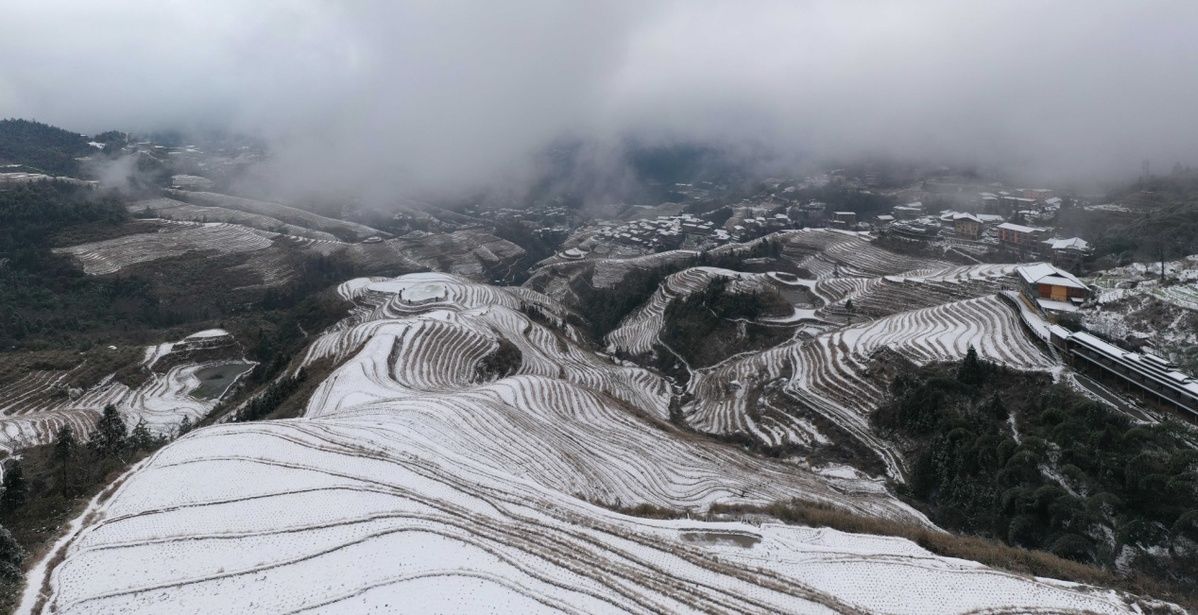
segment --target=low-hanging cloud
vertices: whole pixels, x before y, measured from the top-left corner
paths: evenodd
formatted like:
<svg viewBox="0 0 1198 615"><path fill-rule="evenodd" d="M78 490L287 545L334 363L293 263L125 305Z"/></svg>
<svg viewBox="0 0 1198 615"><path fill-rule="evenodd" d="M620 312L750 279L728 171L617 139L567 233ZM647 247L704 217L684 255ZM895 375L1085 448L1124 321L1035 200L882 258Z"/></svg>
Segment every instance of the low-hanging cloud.
<svg viewBox="0 0 1198 615"><path fill-rule="evenodd" d="M472 2L205 1L111 0L103 3L42 0L6 5L0 24L0 116L30 117L87 132L111 129L221 128L263 137L274 152L264 175L295 191L329 194L347 190L374 199L396 194L452 193L531 178L540 151L563 138L610 145L633 137L640 142L701 142L764 147L789 160L879 153L1000 167L1031 176L1071 178L1134 174L1145 158L1164 168L1176 161L1198 164L1198 86L1192 62L1198 55L1198 4L1191 1L866 1L862 0L566 2L547 0Z"/></svg>

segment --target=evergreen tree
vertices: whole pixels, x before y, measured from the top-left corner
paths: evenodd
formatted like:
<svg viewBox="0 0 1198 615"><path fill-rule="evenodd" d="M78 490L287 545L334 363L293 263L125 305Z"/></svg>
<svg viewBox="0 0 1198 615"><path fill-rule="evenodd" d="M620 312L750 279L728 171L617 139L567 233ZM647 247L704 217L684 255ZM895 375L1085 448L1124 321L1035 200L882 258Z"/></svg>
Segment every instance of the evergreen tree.
<svg viewBox="0 0 1198 615"><path fill-rule="evenodd" d="M139 420L128 439L128 443L131 448L135 450L147 450L153 447L155 443L155 438L146 425L144 420Z"/></svg>
<svg viewBox="0 0 1198 615"><path fill-rule="evenodd" d="M52 457L59 469L59 491L64 495L69 495L69 476L70 462L74 458L78 444L70 425L66 425L59 430L55 440Z"/></svg>
<svg viewBox="0 0 1198 615"><path fill-rule="evenodd" d="M9 514L24 505L27 495L27 486L24 479L22 465L19 460L14 460L5 468L3 480L3 493L0 497L0 513Z"/></svg>
<svg viewBox="0 0 1198 615"><path fill-rule="evenodd" d="M115 406L110 404L104 407L102 416L96 425L95 432L90 443L95 450L104 457L110 457L119 454L125 447L128 433L124 422Z"/></svg>
<svg viewBox="0 0 1198 615"><path fill-rule="evenodd" d="M960 368L957 373L957 380L965 384L977 385L983 382L985 378L985 366L979 358L974 347L970 345Z"/></svg>
<svg viewBox="0 0 1198 615"><path fill-rule="evenodd" d="M1008 410L996 393L989 398L982 408L982 412L986 415L996 420L1005 421L1009 418L1010 414Z"/></svg>
<svg viewBox="0 0 1198 615"><path fill-rule="evenodd" d="M64 464L73 457L78 443L74 435L71 425L65 425L58 431L54 444L54 450L53 457L55 461Z"/></svg>
<svg viewBox="0 0 1198 615"><path fill-rule="evenodd" d="M185 416L180 422L176 430L176 438L181 437L193 429L193 425L190 417Z"/></svg>
<svg viewBox="0 0 1198 615"><path fill-rule="evenodd" d="M21 563L25 555L24 551L7 528L0 527L0 578L12 581L20 579L21 575Z"/></svg>

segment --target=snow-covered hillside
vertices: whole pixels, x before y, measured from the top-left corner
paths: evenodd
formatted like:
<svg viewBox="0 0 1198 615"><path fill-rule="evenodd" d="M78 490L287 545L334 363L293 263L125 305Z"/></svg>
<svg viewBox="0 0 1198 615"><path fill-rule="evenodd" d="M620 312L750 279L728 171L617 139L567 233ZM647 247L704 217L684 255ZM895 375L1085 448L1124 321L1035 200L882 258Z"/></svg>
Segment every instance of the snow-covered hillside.
<svg viewBox="0 0 1198 615"><path fill-rule="evenodd" d="M825 476L697 436L666 422L669 388L659 375L585 350L560 303L532 290L491 288L446 274L416 274L394 279L355 279L338 290L357 305L348 318L313 342L305 359L334 358L339 364L313 394L302 419L221 425L193 431L140 464L86 512L75 531L35 569L21 611L50 613L369 612L939 612L1137 612L1135 601L1115 592L1000 572L971 562L936 556L905 540L773 524L640 519L602 507L648 504L701 511L716 503L766 503L787 497L919 524L928 522L874 480ZM1013 317L997 299L983 298L912 313L923 334L895 331L898 320L884 319L815 340L829 356L823 365L801 358L805 345L787 346L772 354L794 382L828 390L854 385L856 367L873 348L892 347L918 361L959 353L971 342L989 357L1040 367L1035 351L1011 333ZM751 368L782 371L769 358ZM712 372L736 371L733 362Z"/></svg>
<svg viewBox="0 0 1198 615"><path fill-rule="evenodd" d="M211 412L223 394L252 365L240 358L241 350L227 333L204 331L183 340L146 347L141 368L146 374L145 382L133 389L109 375L86 389L70 387L74 373L86 367L86 362L73 370L33 370L13 382L0 386L0 452L13 453L27 447L50 443L61 428L69 425L77 436L81 436L91 431L106 404L115 406L130 426L143 422L155 434L171 434L184 418L194 422ZM223 389L206 396L197 394L203 384L201 376L218 368L229 373ZM193 354L200 345L206 345L207 356Z"/></svg>
<svg viewBox="0 0 1198 615"><path fill-rule="evenodd" d="M820 430L807 418L768 403L770 390L786 394L808 413L825 418L867 445L881 457L889 474L900 476L902 463L886 443L872 433L867 416L885 396L886 379L872 373L872 359L881 352L894 353L917 364L961 359L971 345L986 359L1023 370L1050 370L1055 364L1024 332L1015 309L997 296L993 295L907 312L827 333L810 340L798 339L763 352L736 357L718 365L693 372L689 387L693 400L685 412L687 422L699 430L714 433L745 433L768 445L801 444L822 437Z"/></svg>

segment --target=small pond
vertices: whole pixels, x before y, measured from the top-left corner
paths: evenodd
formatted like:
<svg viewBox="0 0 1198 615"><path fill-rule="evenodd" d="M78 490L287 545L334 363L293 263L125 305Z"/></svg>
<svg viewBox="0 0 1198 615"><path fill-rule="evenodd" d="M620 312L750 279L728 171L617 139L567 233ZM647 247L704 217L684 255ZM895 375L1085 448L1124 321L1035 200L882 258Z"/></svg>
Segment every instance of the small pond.
<svg viewBox="0 0 1198 615"><path fill-rule="evenodd" d="M192 396L203 399L220 399L240 375L253 368L254 364L242 361L235 361L203 367L196 371L196 376L200 382L199 386L191 392Z"/></svg>
<svg viewBox="0 0 1198 615"><path fill-rule="evenodd" d="M713 544L732 545L744 548L751 548L761 541L761 537L752 533L738 532L704 531L700 532L684 532L680 535L684 541L691 542L699 542Z"/></svg>

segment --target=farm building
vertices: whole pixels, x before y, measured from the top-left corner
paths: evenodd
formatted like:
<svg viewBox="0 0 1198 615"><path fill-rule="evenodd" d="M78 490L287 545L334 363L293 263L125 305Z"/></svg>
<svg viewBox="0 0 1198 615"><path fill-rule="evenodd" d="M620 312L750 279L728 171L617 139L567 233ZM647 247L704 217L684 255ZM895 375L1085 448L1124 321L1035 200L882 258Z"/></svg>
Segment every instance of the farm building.
<svg viewBox="0 0 1198 615"><path fill-rule="evenodd" d="M1058 313L1075 311L1078 305L1090 297L1090 289L1086 284L1071 274L1047 263L1039 263L1031 265L1018 267L1017 272L1022 282L1022 291L1027 299L1040 307L1043 311Z"/></svg>
<svg viewBox="0 0 1198 615"><path fill-rule="evenodd" d="M1047 251L1051 253L1053 264L1067 269L1076 270L1084 260L1092 254L1093 250L1088 242L1078 237L1064 239L1052 239L1044 241L1043 244Z"/></svg>
<svg viewBox="0 0 1198 615"><path fill-rule="evenodd" d="M999 196L998 203L998 213L1005 215L1010 215L1017 211L1037 209L1037 200L1035 199L1005 194Z"/></svg>
<svg viewBox="0 0 1198 615"><path fill-rule="evenodd" d="M956 213L952 218L955 234L959 237L970 239L979 239L982 229L982 221L975 215L968 213Z"/></svg>
<svg viewBox="0 0 1198 615"><path fill-rule="evenodd" d="M857 223L857 216L855 212L849 211L838 211L833 213L833 218L830 224L831 228L846 229L851 229L855 227Z"/></svg>
<svg viewBox="0 0 1198 615"><path fill-rule="evenodd" d="M997 228L999 241L1003 246L1020 250L1024 250L1037 247L1036 245L1049 230L1037 227L1031 227L1010 223L1002 223Z"/></svg>
<svg viewBox="0 0 1198 615"><path fill-rule="evenodd" d="M978 194L978 203L981 207L983 211L990 212L997 212L999 209L999 198L997 194L986 192L982 192Z"/></svg>
<svg viewBox="0 0 1198 615"><path fill-rule="evenodd" d="M893 214L897 219L904 220L909 220L918 218L924 215L924 208L922 202L913 202L905 205L894 206L892 209Z"/></svg>

